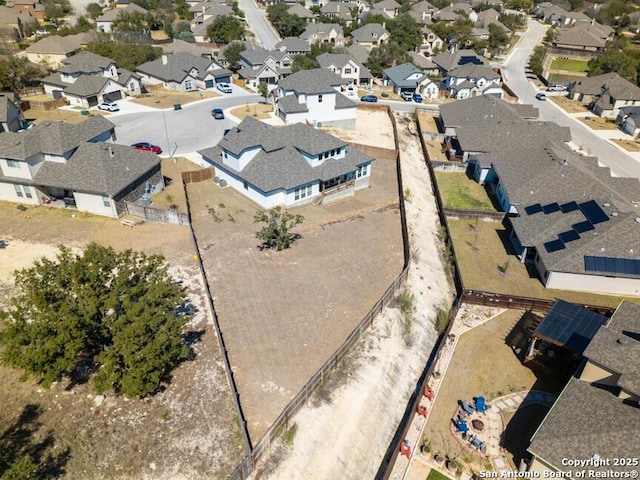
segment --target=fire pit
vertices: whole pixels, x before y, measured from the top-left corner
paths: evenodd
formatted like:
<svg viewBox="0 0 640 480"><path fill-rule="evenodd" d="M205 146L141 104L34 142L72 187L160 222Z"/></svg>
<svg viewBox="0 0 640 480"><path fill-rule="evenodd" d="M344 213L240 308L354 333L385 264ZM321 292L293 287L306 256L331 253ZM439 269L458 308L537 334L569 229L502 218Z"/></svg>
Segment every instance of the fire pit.
<svg viewBox="0 0 640 480"><path fill-rule="evenodd" d="M479 419L475 419L471 421L471 425L474 431L481 432L484 430L484 422L481 420Z"/></svg>

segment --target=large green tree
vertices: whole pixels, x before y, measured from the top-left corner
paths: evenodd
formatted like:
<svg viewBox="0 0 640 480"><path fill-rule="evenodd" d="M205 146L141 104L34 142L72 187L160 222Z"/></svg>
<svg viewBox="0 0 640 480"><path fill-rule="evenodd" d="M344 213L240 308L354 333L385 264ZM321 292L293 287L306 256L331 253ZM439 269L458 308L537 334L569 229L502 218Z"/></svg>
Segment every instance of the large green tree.
<svg viewBox="0 0 640 480"><path fill-rule="evenodd" d="M134 71L138 65L157 59L162 55L162 50L159 48L143 44L118 43L113 41L105 41L92 43L87 45L86 49L91 52L112 59L119 67Z"/></svg>
<svg viewBox="0 0 640 480"><path fill-rule="evenodd" d="M490 48L494 50L498 50L508 45L510 40L509 36L503 28L496 24L492 23L488 25L489 34L489 38L488 43Z"/></svg>
<svg viewBox="0 0 640 480"><path fill-rule="evenodd" d="M234 71L236 71L240 68L239 65L241 54L245 49L246 51L246 46L244 42L236 41L229 44L229 45L224 48L224 56L226 60L228 68Z"/></svg>
<svg viewBox="0 0 640 480"><path fill-rule="evenodd" d="M151 14L135 11L131 12L122 12L114 19L111 25L111 31L116 32L129 33L146 31L150 29L154 21L154 17Z"/></svg>
<svg viewBox="0 0 640 480"><path fill-rule="evenodd" d="M267 210L261 210L256 212L254 216L254 223L259 223L264 224L263 228L255 234L258 239L262 241L262 248L280 251L290 247L293 242L301 236L291 232L291 229L305 221L302 215L295 215L289 212L281 206L277 206Z"/></svg>
<svg viewBox="0 0 640 480"><path fill-rule="evenodd" d="M420 45L422 37L421 27L412 16L407 13L404 13L386 22L386 28L390 34L390 38L405 52L411 51Z"/></svg>
<svg viewBox="0 0 640 480"><path fill-rule="evenodd" d="M307 25L306 20L294 15L288 13L289 6L285 3L275 3L267 8L267 15L269 20L279 33L284 37L292 36L296 37L303 33Z"/></svg>
<svg viewBox="0 0 640 480"><path fill-rule="evenodd" d="M74 379L80 365L89 364L98 369L93 384L99 393L111 388L130 397L143 396L156 392L175 366L189 356L189 349L182 339L183 328L189 317L184 306L187 298L168 273L163 258L129 250L122 252L92 243L79 255L62 246L55 260L38 259L33 267L16 272L14 280L19 293L12 299L10 308L0 312L0 344L3 348L1 359L4 363L23 371L23 378L34 377L46 386L65 377Z"/></svg>
<svg viewBox="0 0 640 480"><path fill-rule="evenodd" d="M246 33L244 25L238 18L230 15L225 15L215 19L207 28L207 34L211 41L220 44L227 44L237 40L244 40Z"/></svg>
<svg viewBox="0 0 640 480"><path fill-rule="evenodd" d="M613 49L608 49L601 54L588 62L589 71L588 76L594 76L611 72L616 72L621 76L634 83L637 79L638 70L640 63L638 59L621 50Z"/></svg>
<svg viewBox="0 0 640 480"><path fill-rule="evenodd" d="M20 58L10 55L0 59L0 87L2 91L6 91L10 90L16 92L28 85L34 83L39 79L43 77L44 73L29 62L27 58Z"/></svg>

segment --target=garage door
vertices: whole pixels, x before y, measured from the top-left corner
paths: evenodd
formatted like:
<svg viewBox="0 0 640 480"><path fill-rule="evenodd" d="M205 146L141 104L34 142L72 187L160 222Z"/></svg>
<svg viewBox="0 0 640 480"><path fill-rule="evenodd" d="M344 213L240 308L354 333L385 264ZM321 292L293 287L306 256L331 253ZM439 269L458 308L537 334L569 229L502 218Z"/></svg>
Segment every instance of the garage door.
<svg viewBox="0 0 640 480"><path fill-rule="evenodd" d="M122 99L122 92L123 91L119 90L114 92L108 93L103 95L104 100L107 101L107 100L114 101Z"/></svg>
<svg viewBox="0 0 640 480"><path fill-rule="evenodd" d="M87 98L87 100L89 107L96 106L98 103L98 97L96 96L91 96Z"/></svg>
<svg viewBox="0 0 640 480"><path fill-rule="evenodd" d="M205 83L205 88L207 89L214 88L214 80L206 80Z"/></svg>
<svg viewBox="0 0 640 480"><path fill-rule="evenodd" d="M221 76L217 76L216 78L216 82L219 83L231 83L231 79L229 75L225 75Z"/></svg>

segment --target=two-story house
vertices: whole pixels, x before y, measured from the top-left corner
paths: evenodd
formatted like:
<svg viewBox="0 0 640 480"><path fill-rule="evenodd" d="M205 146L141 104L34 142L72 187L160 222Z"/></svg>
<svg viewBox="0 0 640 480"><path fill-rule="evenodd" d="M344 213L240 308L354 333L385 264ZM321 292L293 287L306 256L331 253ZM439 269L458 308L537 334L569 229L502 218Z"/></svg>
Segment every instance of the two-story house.
<svg viewBox="0 0 640 480"><path fill-rule="evenodd" d="M342 54L324 53L315 58L321 68L329 70L339 75L344 79L349 81L352 85L359 86L367 86L371 84L372 80L372 74L367 68L348 54Z"/></svg>
<svg viewBox="0 0 640 480"><path fill-rule="evenodd" d="M53 69L59 68L65 60L72 56L84 46L91 42L96 41L97 37L96 32L91 31L62 37L55 35L47 36L27 47L24 54L30 62L45 65Z"/></svg>
<svg viewBox="0 0 640 480"><path fill-rule="evenodd" d="M136 71L140 76L143 82L153 85L161 85L168 90L190 91L214 89L218 82L231 83L231 71L221 67L215 61L184 52L167 55L163 55L157 59L143 64L137 67Z"/></svg>
<svg viewBox="0 0 640 480"><path fill-rule="evenodd" d="M328 1L321 9L321 13L326 17L330 18L335 21L340 21L345 22L346 25L350 25L353 23L354 19L351 13L352 6L348 4L342 2L336 1Z"/></svg>
<svg viewBox="0 0 640 480"><path fill-rule="evenodd" d="M436 82L429 77L426 73L411 63L406 63L389 68L383 71L383 84L386 86L392 86L395 93L400 94L405 91L419 93L426 99L436 99L439 95L439 88Z"/></svg>
<svg viewBox="0 0 640 480"><path fill-rule="evenodd" d="M275 44L275 48L290 55L304 55L310 52L310 44L306 40L296 37L286 37L282 39L282 40Z"/></svg>
<svg viewBox="0 0 640 480"><path fill-rule="evenodd" d="M390 36L389 32L383 27L385 26L375 23L370 23L354 30L350 34L353 42L358 44L368 49L384 44L389 40Z"/></svg>
<svg viewBox="0 0 640 480"><path fill-rule="evenodd" d="M96 18L96 27L99 32L110 33L113 21L120 15L126 12L130 14L135 13L146 15L150 15L149 11L133 3L127 5L123 8L115 8L107 10L100 16Z"/></svg>
<svg viewBox="0 0 640 480"><path fill-rule="evenodd" d="M26 124L20 102L13 93L5 92L0 94L0 132L8 132L10 131L15 132L23 128Z"/></svg>
<svg viewBox="0 0 640 480"><path fill-rule="evenodd" d="M501 76L490 65L476 65L472 63L468 63L451 70L448 73L444 83L447 90L449 90L449 96L458 100L467 98L482 94L495 96L498 98L503 98L504 92L501 87Z"/></svg>
<svg viewBox="0 0 640 480"><path fill-rule="evenodd" d="M368 187L373 159L352 147L348 143L311 126L299 123L282 127L274 127L248 116L228 132L216 146L199 151L204 162L214 167L220 184L227 184L265 209L280 205L289 207L311 202L324 202L354 194L356 190Z"/></svg>
<svg viewBox="0 0 640 480"><path fill-rule="evenodd" d="M340 47L345 45L343 28L339 24L331 23L313 23L308 25L304 32L299 37L307 41L310 45L316 43L328 44L333 46Z"/></svg>
<svg viewBox="0 0 640 480"><path fill-rule="evenodd" d="M125 202L137 200L164 187L163 178L160 169L161 159L153 153L136 150L131 147L110 143L115 137L113 124L102 116L94 116L77 125L60 122L43 122L28 130L18 133L10 132L0 133L0 200L32 205L45 204L76 207L80 211L117 218L125 212Z"/></svg>
<svg viewBox="0 0 640 480"><path fill-rule="evenodd" d="M209 19L213 20L220 17L233 14L233 9L224 1L208 1L204 2L200 2L190 7L189 11L193 14L193 20L196 25L204 23Z"/></svg>
<svg viewBox="0 0 640 480"><path fill-rule="evenodd" d="M375 3L375 8L382 11L387 17L393 18L398 15L401 7L399 3L394 0L382 0L382 1Z"/></svg>
<svg viewBox="0 0 640 480"><path fill-rule="evenodd" d="M640 106L640 88L634 84L623 78L615 72L609 73L592 77L585 77L570 83L569 88L569 97L584 103L588 103L592 111L601 117L610 118L616 118L619 114L621 107Z"/></svg>
<svg viewBox="0 0 640 480"><path fill-rule="evenodd" d="M82 52L63 61L57 72L42 79L42 84L47 95L53 98L65 97L69 104L89 108L107 100L115 101L123 98L127 95L136 96L142 94L142 83L139 76L129 71L118 68L113 60L88 52Z"/></svg>
<svg viewBox="0 0 640 480"><path fill-rule="evenodd" d="M302 70L291 75L279 82L277 90L277 100L276 107L280 118L287 124L303 122L318 126L332 126L346 128L354 128L357 114L356 104L340 92L342 88L350 84L351 82L328 70L319 68L311 70Z"/></svg>
<svg viewBox="0 0 640 480"><path fill-rule="evenodd" d="M309 10L299 3L296 3L290 7L287 11L290 15L294 15L302 19L303 19L309 23L313 22L315 15Z"/></svg>
<svg viewBox="0 0 640 480"><path fill-rule="evenodd" d="M419 24L424 25L432 22L433 15L436 11L436 9L432 4L425 0L421 0L410 7L409 13Z"/></svg>
<svg viewBox="0 0 640 480"><path fill-rule="evenodd" d="M35 30L38 25L38 20L28 13L22 13L5 6L0 6L0 36L5 42L14 43L25 37L27 32L30 30Z"/></svg>
<svg viewBox="0 0 640 480"><path fill-rule="evenodd" d="M254 45L249 45L240 55L240 59L239 63L241 68L238 72L239 77L246 82L246 84L254 88L260 83L265 83L271 85L278 83L278 81L291 73L291 68L293 61L293 56L280 50L269 51Z"/></svg>
<svg viewBox="0 0 640 480"><path fill-rule="evenodd" d="M419 53L432 55L440 51L444 48L444 41L434 32L426 26L422 28L422 39L421 43L418 47Z"/></svg>

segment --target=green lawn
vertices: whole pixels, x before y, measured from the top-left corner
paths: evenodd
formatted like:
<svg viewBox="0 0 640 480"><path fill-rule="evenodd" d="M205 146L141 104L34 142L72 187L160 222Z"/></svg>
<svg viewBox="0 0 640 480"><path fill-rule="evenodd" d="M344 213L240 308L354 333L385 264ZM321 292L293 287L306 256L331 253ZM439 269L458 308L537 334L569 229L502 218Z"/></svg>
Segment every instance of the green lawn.
<svg viewBox="0 0 640 480"><path fill-rule="evenodd" d="M588 72L588 61L564 58L555 58L550 67L551 70L563 70L575 72Z"/></svg>
<svg viewBox="0 0 640 480"><path fill-rule="evenodd" d="M445 208L453 208L475 210L496 211L484 188L465 174L460 172L445 172L435 171L437 182Z"/></svg>
<svg viewBox="0 0 640 480"><path fill-rule="evenodd" d="M427 480L449 480L449 477L448 477L434 469L432 469L426 479Z"/></svg>

